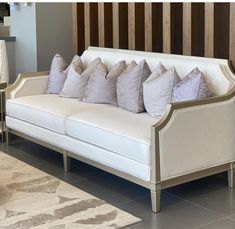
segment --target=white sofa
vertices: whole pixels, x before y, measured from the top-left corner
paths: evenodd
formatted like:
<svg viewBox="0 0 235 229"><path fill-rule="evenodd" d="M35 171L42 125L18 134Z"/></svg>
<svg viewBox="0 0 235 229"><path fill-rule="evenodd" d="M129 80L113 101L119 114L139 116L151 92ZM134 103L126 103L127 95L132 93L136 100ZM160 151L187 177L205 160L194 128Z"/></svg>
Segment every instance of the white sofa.
<svg viewBox="0 0 235 229"><path fill-rule="evenodd" d="M136 51L89 47L81 57L85 64L90 62L97 57L101 57L105 64L111 66L123 59L129 62L134 59L138 62L145 58L152 70L160 62L168 68L174 66L181 77L184 76L194 68L198 67L204 73L210 88L216 96L207 99L170 104L161 119L152 118L146 113L134 114L112 105L82 103L75 99L62 98L57 95L45 94L48 80L48 72L21 74L13 85L7 89L6 114L7 140L9 144L9 134L15 134L53 149L63 154L65 171L69 170L69 157L75 158L136 183L151 190L152 210L156 213L160 208L160 192L165 188L213 174L225 171L229 171L229 187L234 186L235 136L235 77L230 69L227 60L184 56Z"/></svg>

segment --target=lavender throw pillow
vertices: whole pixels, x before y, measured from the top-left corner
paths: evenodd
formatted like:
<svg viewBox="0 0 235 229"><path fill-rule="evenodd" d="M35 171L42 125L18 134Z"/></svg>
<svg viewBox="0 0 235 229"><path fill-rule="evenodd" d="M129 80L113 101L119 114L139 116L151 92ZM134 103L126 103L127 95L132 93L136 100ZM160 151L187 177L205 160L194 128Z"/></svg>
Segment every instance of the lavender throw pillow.
<svg viewBox="0 0 235 229"><path fill-rule="evenodd" d="M135 61L132 61L125 71L118 77L117 82L117 93L118 105L124 109L125 109L134 113L137 113L142 112L146 109L144 107L143 96L143 82L148 78L151 73L150 69L145 59L137 65Z"/></svg>
<svg viewBox="0 0 235 229"><path fill-rule="evenodd" d="M83 100L84 102L97 103L104 103L108 104L117 105L117 99L116 86L117 78L126 68L126 62L124 61L120 61L115 65L113 66L109 72L108 72L107 68L103 63L99 63L94 69L89 80L87 88Z"/></svg>
<svg viewBox="0 0 235 229"><path fill-rule="evenodd" d="M70 66L69 65L68 75L63 88L60 94L61 97L73 98L77 98L81 101L84 96L85 92L89 79L94 68L101 62L101 58L96 58L95 60L88 64L87 68L83 71L84 67L81 59L77 56L73 60Z"/></svg>
<svg viewBox="0 0 235 229"><path fill-rule="evenodd" d="M212 96L212 94L209 90L203 74L198 68L195 68L181 81L176 85L175 86L173 90L172 102L179 102L183 101L200 99Z"/></svg>
<svg viewBox="0 0 235 229"><path fill-rule="evenodd" d="M50 70L50 74L48 84L46 93L51 94L59 94L62 89L67 76L67 71L65 71L67 67L67 65L65 61L61 55L57 54L53 57L53 58Z"/></svg>

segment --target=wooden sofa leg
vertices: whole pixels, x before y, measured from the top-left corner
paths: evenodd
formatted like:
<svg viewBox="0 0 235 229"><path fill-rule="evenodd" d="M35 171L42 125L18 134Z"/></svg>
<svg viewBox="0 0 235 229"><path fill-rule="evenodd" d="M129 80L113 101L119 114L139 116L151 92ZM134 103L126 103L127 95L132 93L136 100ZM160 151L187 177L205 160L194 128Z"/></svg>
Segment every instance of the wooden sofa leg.
<svg viewBox="0 0 235 229"><path fill-rule="evenodd" d="M152 211L156 213L160 211L160 203L161 195L161 191L159 190L155 191L157 190L151 190L151 197Z"/></svg>
<svg viewBox="0 0 235 229"><path fill-rule="evenodd" d="M64 170L65 172L69 172L71 168L71 159L68 155L67 152L64 152L63 155L63 160Z"/></svg>
<svg viewBox="0 0 235 229"><path fill-rule="evenodd" d="M227 174L228 172L228 185L230 188L234 188L235 186L235 163L231 163L231 167L230 170L228 170Z"/></svg>
<svg viewBox="0 0 235 229"><path fill-rule="evenodd" d="M5 132L6 143L8 147L9 146L11 141L11 135L7 129Z"/></svg>

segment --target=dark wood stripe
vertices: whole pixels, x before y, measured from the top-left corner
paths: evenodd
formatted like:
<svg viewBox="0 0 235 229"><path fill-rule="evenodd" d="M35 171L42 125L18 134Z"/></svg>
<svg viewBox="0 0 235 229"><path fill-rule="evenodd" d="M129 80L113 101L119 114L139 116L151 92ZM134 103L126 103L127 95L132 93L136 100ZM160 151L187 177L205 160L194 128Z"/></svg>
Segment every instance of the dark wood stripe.
<svg viewBox="0 0 235 229"><path fill-rule="evenodd" d="M229 58L229 3L215 3L214 6L214 57L221 58Z"/></svg>
<svg viewBox="0 0 235 229"><path fill-rule="evenodd" d="M98 27L98 3L90 3L90 44L93 46L99 46Z"/></svg>
<svg viewBox="0 0 235 229"><path fill-rule="evenodd" d="M183 11L183 7L182 3L172 3L171 6L171 53L176 54L182 54L183 52L183 17L182 19Z"/></svg>
<svg viewBox="0 0 235 229"><path fill-rule="evenodd" d="M119 3L119 47L123 49L128 49L128 7L127 3Z"/></svg>
<svg viewBox="0 0 235 229"><path fill-rule="evenodd" d="M77 51L78 55L81 55L85 48L85 37L84 14L84 3L78 3L77 6L77 29L76 33L77 35L77 39L76 37L77 42L76 47L77 45Z"/></svg>
<svg viewBox="0 0 235 229"><path fill-rule="evenodd" d="M113 32L112 34L113 29L113 25L112 10L112 3L104 3L104 23L105 39L105 47L111 47L109 48L113 47Z"/></svg>
<svg viewBox="0 0 235 229"><path fill-rule="evenodd" d="M161 3L152 3L152 51L157 52L163 52L163 8L162 10L163 4Z"/></svg>
<svg viewBox="0 0 235 229"><path fill-rule="evenodd" d="M145 7L144 3L136 3L135 6L135 50L139 50L144 51L145 49L145 14L144 7Z"/></svg>
<svg viewBox="0 0 235 229"><path fill-rule="evenodd" d="M191 37L192 41L191 46L191 55L196 56L204 56L204 47L205 29L205 20L204 7L204 3L192 3L192 7L191 5L192 11L192 18L191 25L192 23L191 33Z"/></svg>

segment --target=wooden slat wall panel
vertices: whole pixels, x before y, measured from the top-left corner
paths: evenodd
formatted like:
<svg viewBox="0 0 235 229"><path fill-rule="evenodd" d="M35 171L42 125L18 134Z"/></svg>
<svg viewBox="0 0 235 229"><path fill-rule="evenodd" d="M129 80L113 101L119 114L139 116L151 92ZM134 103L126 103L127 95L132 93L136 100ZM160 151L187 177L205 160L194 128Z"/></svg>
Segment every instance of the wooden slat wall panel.
<svg viewBox="0 0 235 229"><path fill-rule="evenodd" d="M135 48L135 3L128 3L128 48L132 50L136 49Z"/></svg>
<svg viewBox="0 0 235 229"><path fill-rule="evenodd" d="M100 47L104 47L105 41L105 32L104 25L105 27L104 14L104 3L102 2L101 1L98 5L98 23L99 39L99 45Z"/></svg>
<svg viewBox="0 0 235 229"><path fill-rule="evenodd" d="M144 24L145 29L144 34L145 32L145 51L152 51L152 3L145 3L144 9L145 9L144 15L145 21L145 26Z"/></svg>
<svg viewBox="0 0 235 229"><path fill-rule="evenodd" d="M233 68L235 69L235 3L230 3L230 42L229 47L230 51L229 56L232 63Z"/></svg>
<svg viewBox="0 0 235 229"><path fill-rule="evenodd" d="M166 53L171 53L171 23L171 3L163 3L163 52Z"/></svg>
<svg viewBox="0 0 235 229"><path fill-rule="evenodd" d="M205 53L204 53L206 57L213 57L214 55L214 3L205 3Z"/></svg>
<svg viewBox="0 0 235 229"><path fill-rule="evenodd" d="M183 3L183 54L186 55L191 55L191 3Z"/></svg>
<svg viewBox="0 0 235 229"><path fill-rule="evenodd" d="M85 38L85 49L87 49L90 44L90 3L84 3L84 22ZM80 25L81 27L80 21L78 27L78 29Z"/></svg>
<svg viewBox="0 0 235 229"><path fill-rule="evenodd" d="M121 3L116 2L105 3L101 2L97 3L73 3L73 30L74 36L73 47L79 54L90 45L97 46L150 51L212 57L223 58L231 58L235 66L235 8L234 3L214 3L210 2L204 3L192 3L188 2L180 3L169 3L171 2L155 3L148 2L142 3L133 3L135 2Z"/></svg>
<svg viewBox="0 0 235 229"><path fill-rule="evenodd" d="M112 5L112 13L113 29L113 47L115 48L119 48L119 4L118 2L114 2Z"/></svg>

